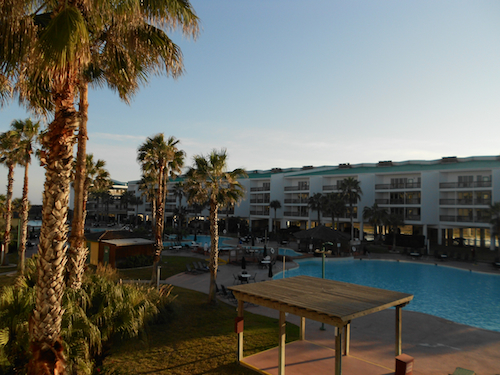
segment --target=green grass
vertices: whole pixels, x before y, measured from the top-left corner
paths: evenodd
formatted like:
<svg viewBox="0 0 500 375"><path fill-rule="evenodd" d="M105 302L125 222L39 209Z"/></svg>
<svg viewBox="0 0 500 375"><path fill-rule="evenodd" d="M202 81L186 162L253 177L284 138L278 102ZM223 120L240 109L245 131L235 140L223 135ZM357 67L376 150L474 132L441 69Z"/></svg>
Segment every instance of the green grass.
<svg viewBox="0 0 500 375"><path fill-rule="evenodd" d="M235 306L220 302L214 306L207 304L207 296L202 293L176 287L173 293L179 295L173 304L174 314L169 323L149 327L148 333L139 339L116 342L110 354L104 361L104 369L113 374L222 374L256 374L254 372L236 364L237 336L234 332L234 320L237 315ZM278 320L245 312L244 349L245 356L277 346L279 334ZM287 324L287 341L298 340L300 330L295 325Z"/></svg>
<svg viewBox="0 0 500 375"><path fill-rule="evenodd" d="M191 264L195 260L200 260L197 258L181 256L164 256L160 263L161 269L161 276L162 280L174 275L186 271L186 263ZM144 280L150 280L152 275L152 266L150 267L145 267L138 269L134 269L118 270L119 277L123 279L128 279L135 280L139 279Z"/></svg>

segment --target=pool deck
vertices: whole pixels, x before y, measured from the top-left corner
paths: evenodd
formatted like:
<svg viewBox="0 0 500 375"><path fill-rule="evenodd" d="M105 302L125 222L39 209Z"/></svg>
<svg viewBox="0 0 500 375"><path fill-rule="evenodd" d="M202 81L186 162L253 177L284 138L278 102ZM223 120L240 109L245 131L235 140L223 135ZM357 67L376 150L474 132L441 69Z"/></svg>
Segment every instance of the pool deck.
<svg viewBox="0 0 500 375"><path fill-rule="evenodd" d="M402 332L403 352L415 358L414 375L434 375L450 374L458 367L474 370L478 375L500 375L500 332L489 331L460 324L422 313L403 310L403 327ZM343 374L347 375L364 373L373 374L392 374L395 366L394 349L395 332L394 321L395 310L386 310L353 320L351 328L350 358L344 357ZM297 365L287 367L286 373L290 375L306 373L334 373L328 361L332 361L335 338L334 327L327 326L325 331L320 330L320 323L306 320L306 339L307 347L312 347L312 353L287 345L287 361L293 360ZM168 278L165 282L181 287L208 293L209 274L194 275L182 273ZM491 265L448 261L443 262L424 257L412 261L426 263L432 263L441 266L449 266L481 272L498 273ZM239 273L240 267L233 265L220 265L217 280L218 285L233 286L233 274ZM257 360L255 367L268 369L268 373L273 374L272 366L277 366L278 357L268 350L266 356L244 359L250 361ZM252 276L255 272L257 282L268 280L268 269L260 269L256 264L247 264L247 270ZM278 319L278 312L258 306L248 306L246 311ZM411 261L411 257L398 254L373 255L364 258ZM301 370L300 363L312 365L327 364L328 372L316 372L310 367L306 367ZM289 314L287 321L299 325L299 318ZM282 271L282 262L277 262L274 268L274 274ZM307 361L301 361L299 355L294 355L294 351L306 354ZM203 256L184 250L185 254L177 253L171 255L184 255ZM286 269L297 266L292 262L286 262ZM380 372L371 372L374 364ZM354 370L348 370L353 366Z"/></svg>

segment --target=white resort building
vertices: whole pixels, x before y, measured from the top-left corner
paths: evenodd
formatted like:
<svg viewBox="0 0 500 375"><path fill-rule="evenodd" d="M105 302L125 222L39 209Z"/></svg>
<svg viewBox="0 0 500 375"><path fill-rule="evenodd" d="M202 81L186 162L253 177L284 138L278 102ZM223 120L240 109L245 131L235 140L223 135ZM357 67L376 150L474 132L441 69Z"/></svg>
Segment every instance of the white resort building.
<svg viewBox="0 0 500 375"><path fill-rule="evenodd" d="M298 168L247 171L248 177L240 181L246 189L246 198L238 206L229 208L229 216L239 217L247 220L252 231L257 232L272 231L274 224L278 229L296 225L304 230L318 225L318 213L309 208L307 199L317 193L339 192L339 183L350 176L359 182L363 193L354 208L354 225L361 240L365 234L373 234L373 229L362 216L363 209L376 203L391 213L399 213L404 219L404 225L401 229L402 233L424 235L431 243L444 244L460 237L470 245L494 248L495 242L486 212L492 203L500 201L500 156L462 158L450 157L427 161L416 160L399 162L383 161L379 163L315 167L309 166ZM166 204L166 215L172 217L178 201L172 187L183 178L169 183L169 191ZM129 215L151 215L150 205L143 200L142 204L129 207ZM197 212L186 204L184 197L182 205L187 207L187 212L190 217L208 216L208 211ZM127 189L139 197L138 181L130 181ZM344 228L350 227L350 218L348 213L339 219ZM282 207L276 210L270 208L270 202L278 200ZM321 214L321 224L330 225L332 219ZM226 207L220 213L221 220L226 217Z"/></svg>

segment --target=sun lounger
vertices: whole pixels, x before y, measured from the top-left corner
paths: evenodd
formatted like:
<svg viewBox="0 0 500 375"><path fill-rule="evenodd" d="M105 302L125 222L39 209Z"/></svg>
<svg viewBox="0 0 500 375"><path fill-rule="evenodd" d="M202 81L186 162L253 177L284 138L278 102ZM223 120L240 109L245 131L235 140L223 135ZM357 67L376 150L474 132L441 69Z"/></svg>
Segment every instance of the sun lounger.
<svg viewBox="0 0 500 375"><path fill-rule="evenodd" d="M188 264L186 264L186 267L187 271L185 272L192 274L199 274L202 272L195 269L191 268L192 267Z"/></svg>
<svg viewBox="0 0 500 375"><path fill-rule="evenodd" d="M227 290L224 285L221 284L222 294L222 295L230 301L232 302L236 302L237 301L232 291Z"/></svg>
<svg viewBox="0 0 500 375"><path fill-rule="evenodd" d="M193 262L193 266L197 271L202 272L209 272L209 270L205 268L202 267L199 263L200 262Z"/></svg>

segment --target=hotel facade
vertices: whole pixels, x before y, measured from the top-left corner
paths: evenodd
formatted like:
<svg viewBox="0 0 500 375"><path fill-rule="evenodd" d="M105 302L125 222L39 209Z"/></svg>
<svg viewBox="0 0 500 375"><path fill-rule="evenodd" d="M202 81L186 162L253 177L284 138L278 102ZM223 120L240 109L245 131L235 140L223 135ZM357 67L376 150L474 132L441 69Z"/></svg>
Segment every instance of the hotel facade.
<svg viewBox="0 0 500 375"><path fill-rule="evenodd" d="M353 208L354 225L360 239L374 230L362 216L364 208L375 204L391 213L398 213L404 220L403 233L424 235L431 243L444 244L460 239L467 244L493 249L499 244L495 241L487 213L492 203L500 201L500 156L465 157L464 158L450 157L427 161L418 160L398 162L387 161L371 164L341 164L337 166L311 167L247 171L249 177L239 180L246 189L246 198L234 207L220 209L220 218L231 216L247 219L251 229L256 232L272 231L273 227L285 228L293 225L305 229L318 225L318 213L308 207L308 198L317 193L339 192L341 180L351 177L358 181L362 191L361 198ZM173 216L178 200L173 193L173 187L180 179L170 182L166 205L166 216ZM129 207L129 215L151 215L149 203L144 203L136 207ZM186 206L190 217L208 216L207 209L198 214L184 199L181 205ZM139 197L138 181L130 181L127 189ZM346 214L338 220L344 228L350 227L350 216ZM330 225L332 219L321 214L321 224ZM270 207L270 203L276 200L280 202L282 208L275 210Z"/></svg>

